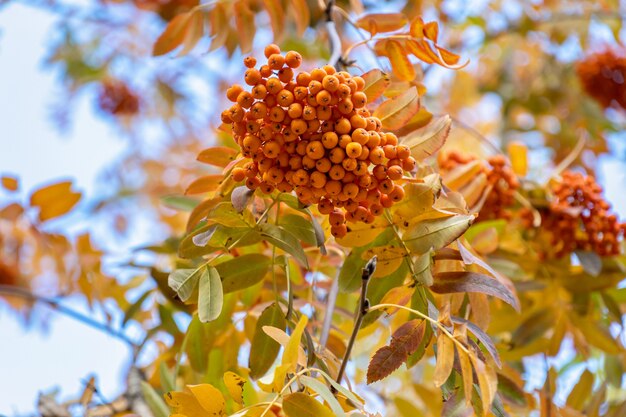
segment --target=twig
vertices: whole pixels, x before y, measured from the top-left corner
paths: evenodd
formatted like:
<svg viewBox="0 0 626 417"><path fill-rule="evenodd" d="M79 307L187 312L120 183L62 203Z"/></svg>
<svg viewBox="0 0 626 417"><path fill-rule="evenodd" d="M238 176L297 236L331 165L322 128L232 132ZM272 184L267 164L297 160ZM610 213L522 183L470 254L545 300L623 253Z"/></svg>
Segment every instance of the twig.
<svg viewBox="0 0 626 417"><path fill-rule="evenodd" d="M364 317L369 310L369 301L367 298L367 289L369 280L375 271L377 262L377 257L375 256L370 259L362 270L362 280L361 291L358 310L352 333L346 349L336 381L341 384L346 367L359 330L361 326ZM331 386L331 392L336 392L335 388Z"/></svg>
<svg viewBox="0 0 626 417"><path fill-rule="evenodd" d="M480 141L483 142L495 152L498 154L503 154L503 151L485 136L475 129L467 124L456 118L450 115L451 120L460 127L467 132L476 138Z"/></svg>
<svg viewBox="0 0 626 417"><path fill-rule="evenodd" d="M341 39L337 31L336 25L332 15L334 4L335 6L335 0L328 0L326 3L326 7L324 11L326 16L326 23L325 23L328 33L331 46L331 56L329 60L329 64L333 66L337 67L341 60L342 50L342 46Z"/></svg>
<svg viewBox="0 0 626 417"><path fill-rule="evenodd" d="M572 151L557 165L548 178L548 182L553 178L557 177L575 161L578 157L584 148L587 141L587 134L583 130L576 145Z"/></svg>
<svg viewBox="0 0 626 417"><path fill-rule="evenodd" d="M130 348L134 350L139 346L133 341L125 334L112 328L105 324L97 321L77 311L65 306L53 299L35 294L28 290L18 287L6 285L0 285L0 294L19 297L25 299L41 303L46 304L53 309L88 326L106 333L113 337L126 343Z"/></svg>

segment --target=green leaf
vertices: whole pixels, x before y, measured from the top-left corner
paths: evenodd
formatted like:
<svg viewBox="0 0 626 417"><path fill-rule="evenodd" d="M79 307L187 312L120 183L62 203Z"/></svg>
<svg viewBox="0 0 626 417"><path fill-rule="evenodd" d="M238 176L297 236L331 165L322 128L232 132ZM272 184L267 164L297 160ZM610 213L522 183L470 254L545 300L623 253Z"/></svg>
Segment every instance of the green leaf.
<svg viewBox="0 0 626 417"><path fill-rule="evenodd" d="M346 415L342 408L339 402L324 383L318 380L308 376L301 376L300 381L303 385L310 389L314 391L328 404L337 417L341 417Z"/></svg>
<svg viewBox="0 0 626 417"><path fill-rule="evenodd" d="M308 395L300 392L297 392L286 396L283 402L283 410L287 417L334 417L334 413L328 408Z"/></svg>
<svg viewBox="0 0 626 417"><path fill-rule="evenodd" d="M353 249L344 261L339 274L339 287L341 291L350 292L357 290L361 285L361 281L362 269L365 265L367 261L361 258L364 251L363 247L357 249Z"/></svg>
<svg viewBox="0 0 626 417"><path fill-rule="evenodd" d="M257 322L254 335L251 344L249 359L250 377L254 379L258 379L267 373L276 359L280 350L280 345L262 330L263 326L271 326L282 330L286 330L286 321L283 313L280 307L275 303L265 309L260 316Z"/></svg>
<svg viewBox="0 0 626 417"><path fill-rule="evenodd" d="M170 413L169 408L161 396L154 389L150 384L145 381L141 381L141 389L143 397L154 416L155 417L169 417Z"/></svg>
<svg viewBox="0 0 626 417"><path fill-rule="evenodd" d="M264 255L255 253L256 254L246 254L216 265L215 268L221 278L224 293L228 293L240 290L254 285L262 280L265 276L271 263L271 259Z"/></svg>
<svg viewBox="0 0 626 417"><path fill-rule="evenodd" d="M427 252L417 257L414 263L414 270L415 274L413 278L419 283L425 286L431 286L433 283L433 277L431 268L432 264L432 259L431 252Z"/></svg>
<svg viewBox="0 0 626 417"><path fill-rule="evenodd" d="M317 245L317 241L315 231L312 222L302 216L294 214L286 214L288 215L281 216L279 220L279 225L299 239L304 242L311 245Z"/></svg>
<svg viewBox="0 0 626 417"><path fill-rule="evenodd" d="M175 209L189 212L193 210L199 203L198 199L184 196L172 195L170 196L165 196L161 198L161 202L166 206Z"/></svg>
<svg viewBox="0 0 626 417"><path fill-rule="evenodd" d="M168 284L178 295L180 299L184 302L188 301L193 293L203 272L205 266L204 264L196 269L178 269L171 273L168 278Z"/></svg>
<svg viewBox="0 0 626 417"><path fill-rule="evenodd" d="M261 237L286 252L294 256L296 260L297 260L308 269L309 267L306 255L301 245L294 235L281 227L271 224L266 223L259 226Z"/></svg>
<svg viewBox="0 0 626 417"><path fill-rule="evenodd" d="M433 284L430 288L433 292L441 294L464 292L475 292L482 293L494 296L506 302L518 311L520 310L519 302L512 292L505 286L497 280L486 275L478 273L462 271L455 271L453 272L442 272L435 275Z"/></svg>
<svg viewBox="0 0 626 417"><path fill-rule="evenodd" d="M474 219L473 215L457 215L449 217L422 221L418 223L412 228L407 231L403 237L403 239L409 249L416 254L422 254L427 252L431 249L438 250L448 245L464 233L469 227Z"/></svg>
<svg viewBox="0 0 626 417"><path fill-rule="evenodd" d="M198 315L201 322L205 323L216 319L220 315L223 304L223 290L220 275L214 267L209 266L205 270L200 279L198 306Z"/></svg>

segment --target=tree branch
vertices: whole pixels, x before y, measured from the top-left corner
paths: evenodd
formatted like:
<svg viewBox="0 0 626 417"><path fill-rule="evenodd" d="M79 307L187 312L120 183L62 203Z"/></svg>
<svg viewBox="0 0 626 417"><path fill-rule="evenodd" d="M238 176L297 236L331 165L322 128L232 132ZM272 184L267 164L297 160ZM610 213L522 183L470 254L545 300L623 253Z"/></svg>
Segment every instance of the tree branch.
<svg viewBox="0 0 626 417"><path fill-rule="evenodd" d="M75 310L65 306L53 299L35 294L23 288L7 285L0 285L0 294L18 297L32 301L46 304L53 309L64 315L82 323L92 328L103 332L127 344L133 350L137 349L138 345L125 334L112 328L105 324L95 320Z"/></svg>
<svg viewBox="0 0 626 417"><path fill-rule="evenodd" d="M335 6L335 0L328 0L326 3L326 7L324 11L326 16L326 28L328 32L331 52L331 56L329 60L329 64L336 67L341 62L342 46L341 39L338 33L336 25L332 15L334 4Z"/></svg>
<svg viewBox="0 0 626 417"><path fill-rule="evenodd" d="M341 384L345 370L351 354L351 351L353 347L364 317L369 310L369 301L367 298L367 289L369 280L375 271L377 262L377 257L375 256L370 259L362 270L362 280L361 291L358 310L352 333L346 349L336 381ZM331 386L331 391L336 392L335 388Z"/></svg>

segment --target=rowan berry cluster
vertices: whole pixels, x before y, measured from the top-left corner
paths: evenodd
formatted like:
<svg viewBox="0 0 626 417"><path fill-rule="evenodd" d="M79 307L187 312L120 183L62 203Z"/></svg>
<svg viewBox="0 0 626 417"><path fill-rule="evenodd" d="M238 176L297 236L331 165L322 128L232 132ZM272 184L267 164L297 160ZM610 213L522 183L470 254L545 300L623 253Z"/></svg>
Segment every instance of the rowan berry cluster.
<svg viewBox="0 0 626 417"><path fill-rule="evenodd" d="M136 114L139 110L140 101L138 96L123 82L118 80L105 80L102 84L98 99L99 107L106 112L115 115L131 115Z"/></svg>
<svg viewBox="0 0 626 417"><path fill-rule="evenodd" d="M616 50L608 49L606 51L588 56L577 65L577 73L585 91L605 108L609 107L614 103L619 104L622 108L626 109L626 55L622 52Z"/></svg>
<svg viewBox="0 0 626 417"><path fill-rule="evenodd" d="M510 210L514 203L514 196L515 192L520 186L518 179L504 156L500 155L495 155L488 158L481 167L481 172L487 177L487 183L491 188L486 197L483 205L480 210L477 220L509 219L513 216ZM476 160L476 157L455 151L451 151L444 155L439 160L439 166L442 171L450 171L459 166L464 165Z"/></svg>
<svg viewBox="0 0 626 417"><path fill-rule="evenodd" d="M395 134L382 132L382 123L366 109L367 99L363 90L364 80L328 65L295 75L294 70L300 66L302 59L299 53L291 51L282 56L279 48L272 44L265 48L266 63L256 69L256 58L246 57L244 63L248 69L245 73L245 83L252 88L247 92L241 85L234 85L227 90L227 98L235 103L221 114L223 123L232 124L234 136L244 156L250 159L245 166L233 169L232 176L235 181L245 181L247 187L268 194L276 189L282 192L294 191L302 204L317 204L320 213L328 215L334 237L342 237L348 232L346 222L371 222L387 208L404 198L404 189L396 183L406 172L414 170L417 164L408 147L399 144Z"/></svg>
<svg viewBox="0 0 626 417"><path fill-rule="evenodd" d="M602 188L592 177L569 171L563 173L561 181L554 183L551 188L554 198L546 209L540 210L542 217L542 228L551 233L551 243L556 257L565 256L576 250L592 251L601 256L610 256L620 254L620 244L626 233L626 223L620 224L615 214L610 213L610 205L602 196Z"/></svg>

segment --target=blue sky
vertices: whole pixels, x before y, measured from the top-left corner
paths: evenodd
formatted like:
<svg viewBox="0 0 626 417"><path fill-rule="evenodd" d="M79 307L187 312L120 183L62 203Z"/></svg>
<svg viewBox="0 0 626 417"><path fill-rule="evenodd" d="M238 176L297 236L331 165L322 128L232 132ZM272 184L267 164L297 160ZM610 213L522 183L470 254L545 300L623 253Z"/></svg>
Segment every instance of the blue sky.
<svg viewBox="0 0 626 417"><path fill-rule="evenodd" d="M73 118L72 129L63 135L53 128L50 116L52 102L55 96L54 75L42 68L42 59L46 54L46 44L53 20L50 15L12 2L3 8L0 14L0 125L0 173L11 173L20 176L22 192L38 184L58 178L71 178L88 197L94 195L97 177L102 167L114 160L124 151L125 145L103 121L94 117L92 104L83 96ZM70 319L51 313L45 330L38 328L24 329L6 309L0 308L0 414L13 415L32 413L39 389L47 392L57 386L61 388L61 397L78 395L82 388L81 382L94 372L98 377L98 386L108 398L116 395L123 386L123 367L128 361L128 349L119 342ZM0 205L7 196L0 193ZM82 305L75 303L72 307L84 309Z"/></svg>

